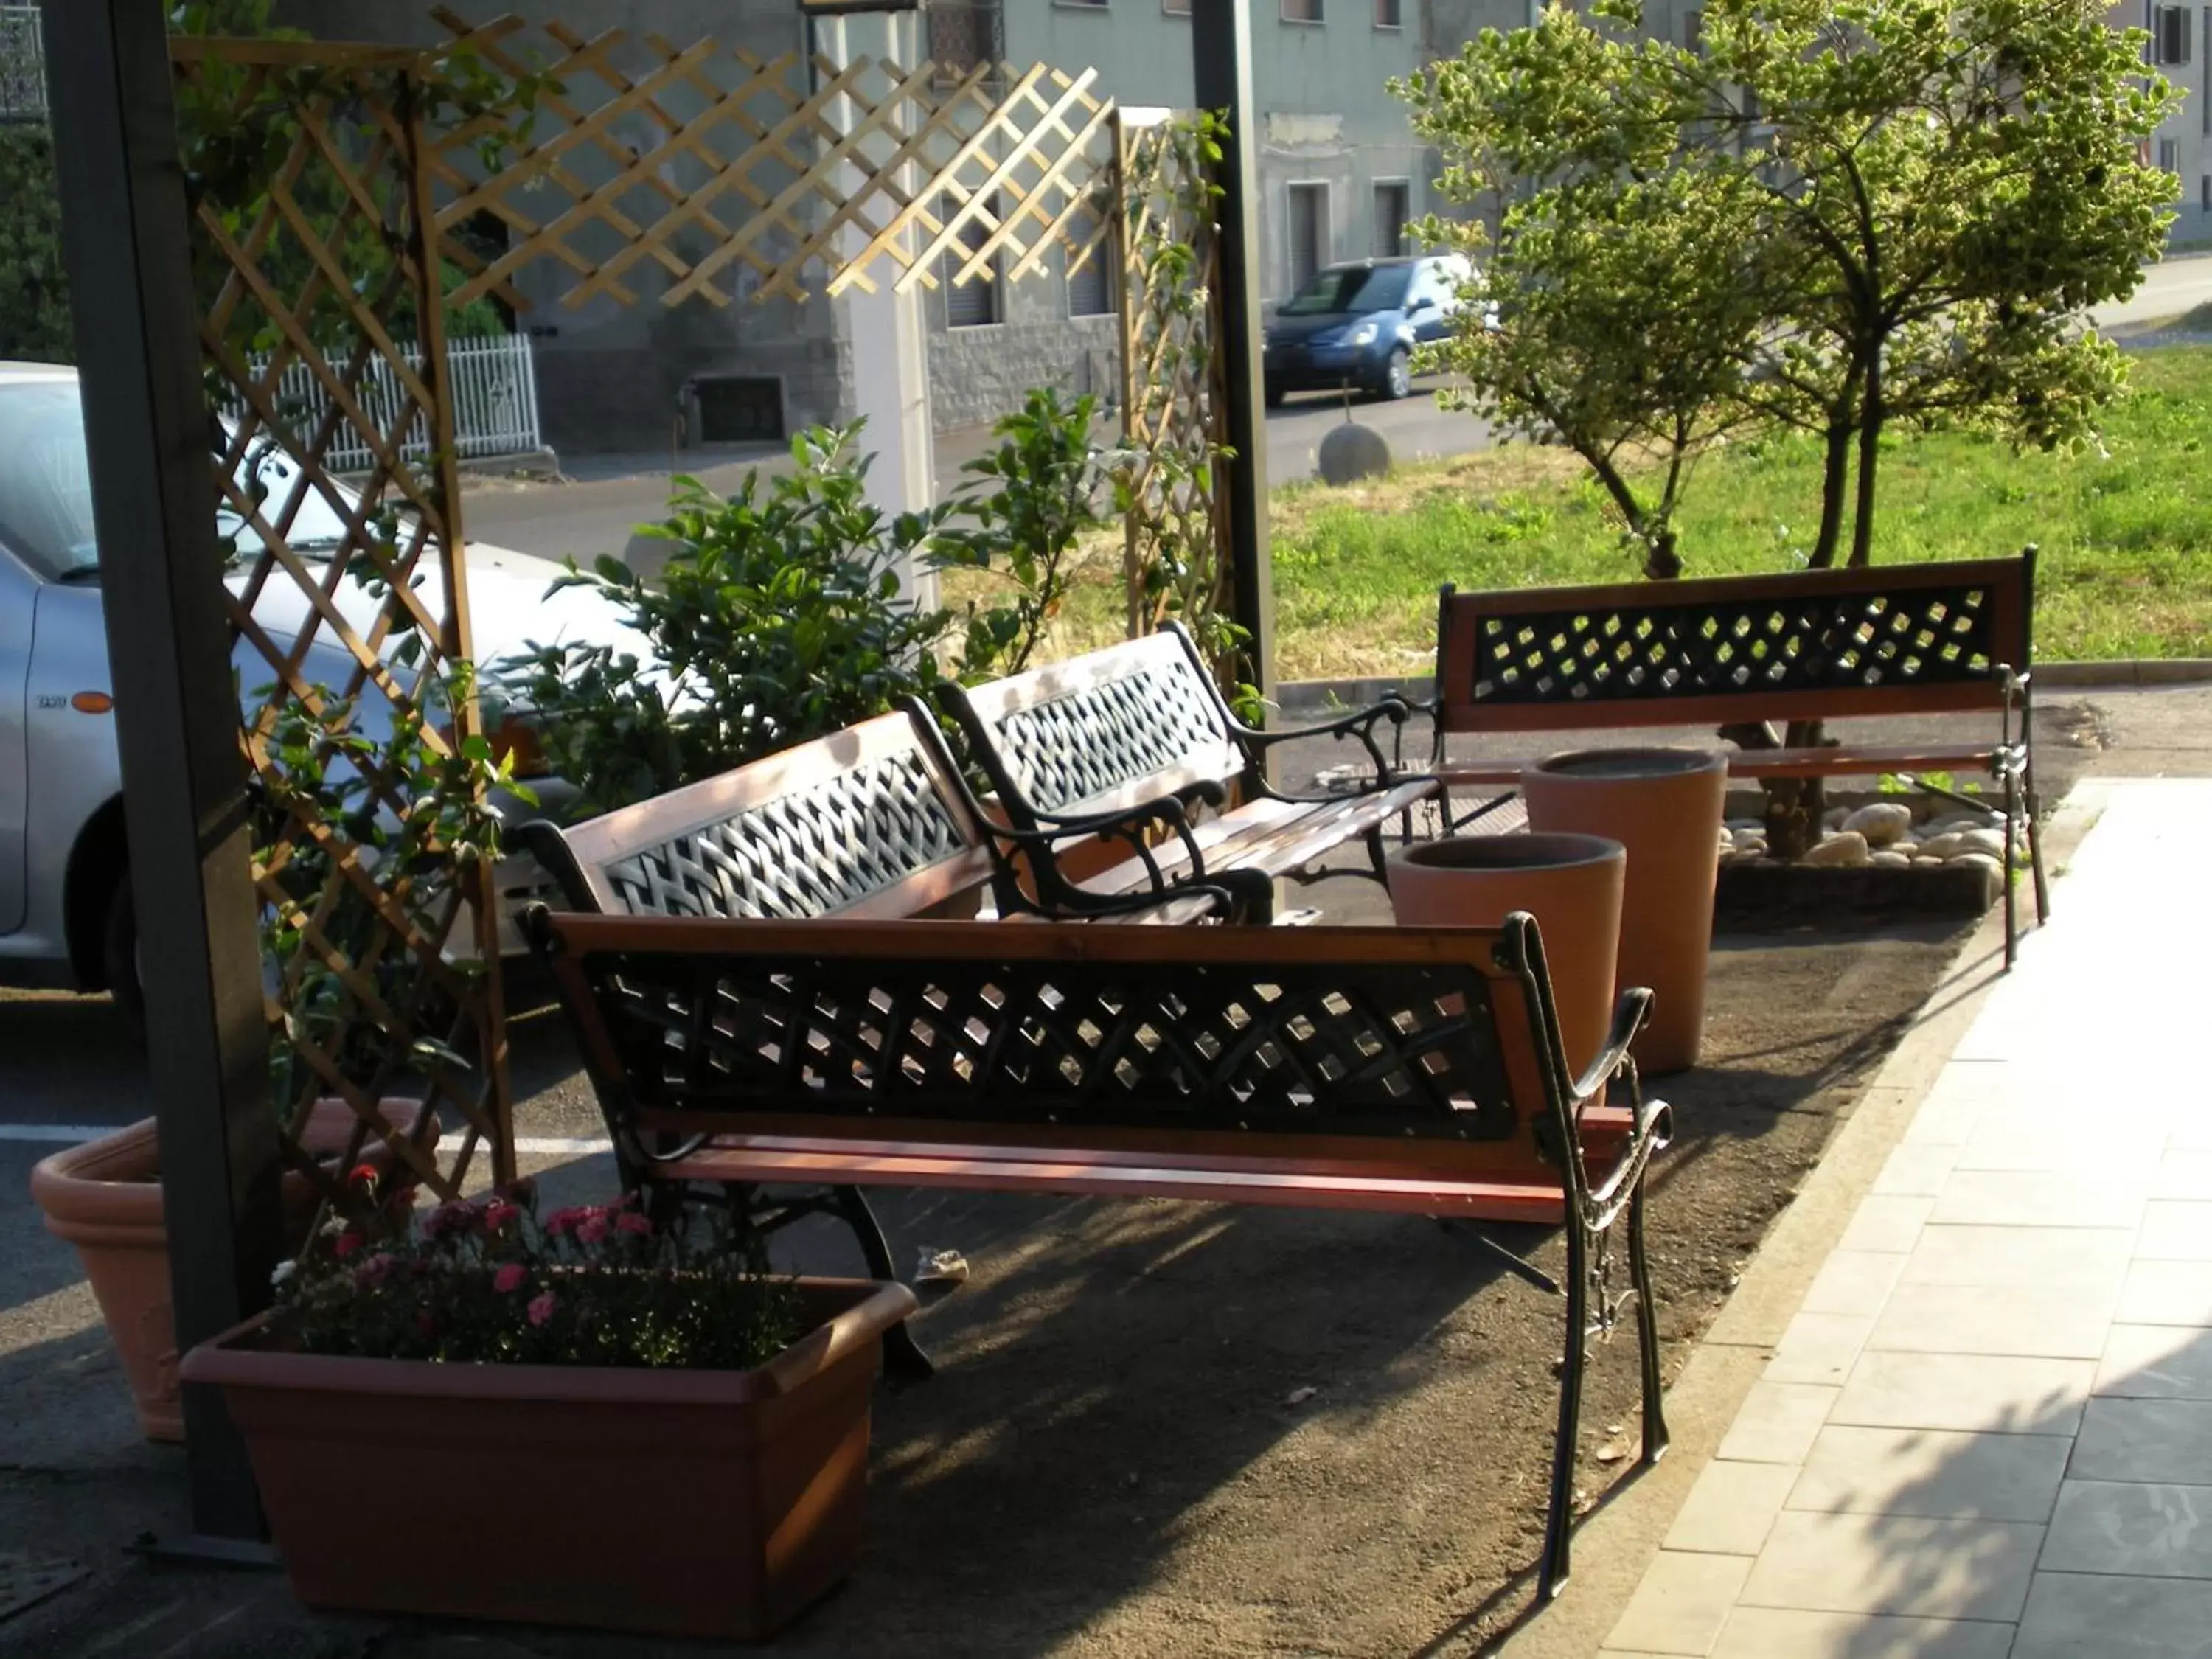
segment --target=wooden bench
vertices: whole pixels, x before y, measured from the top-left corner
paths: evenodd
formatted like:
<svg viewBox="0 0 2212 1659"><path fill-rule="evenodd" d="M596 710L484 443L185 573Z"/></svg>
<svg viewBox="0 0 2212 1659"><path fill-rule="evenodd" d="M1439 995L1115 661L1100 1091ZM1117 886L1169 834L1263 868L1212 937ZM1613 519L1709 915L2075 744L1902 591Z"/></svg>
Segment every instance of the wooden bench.
<svg viewBox="0 0 2212 1659"><path fill-rule="evenodd" d="M945 687L941 696L997 797L999 812L1015 830L1056 837L1036 871L1039 899L1048 906L1068 906L1084 896L1121 896L1154 879L1155 869L1126 859L1097 872L1082 871L1065 856L1071 827L1169 803L1218 809L1209 818L1178 820L1179 839L1159 850L1158 865L1176 881L1232 883L1250 877L1251 920L1271 919L1274 878L1310 878L1313 863L1349 840L1365 842L1376 879L1385 875L1383 829L1439 793L1433 779L1405 776L1375 739L1378 726L1401 726L1413 706L1396 696L1331 722L1293 730L1256 730L1237 720L1186 634L1172 622L1157 634L976 688ZM1267 781L1266 751L1281 742L1325 735L1358 743L1375 769L1364 787L1352 794L1294 795L1276 790ZM1233 787L1242 801L1223 811Z"/></svg>
<svg viewBox="0 0 2212 1659"><path fill-rule="evenodd" d="M1435 774L1446 787L1516 785L1522 763L1448 761L1444 746L1450 735L1946 714L1990 715L1988 734L1966 741L1881 745L1844 740L1812 748L1746 748L1730 754L1730 775L1759 780L1890 774L2003 822L2008 844L2028 848L2039 922L2049 909L2033 766L2031 665L2034 547L2014 558L1577 587L1440 593L1435 697ZM2002 805L1958 791L1925 775L1963 769L1986 772L2002 788ZM2014 900L2009 868L2005 883L2008 966L2016 949Z"/></svg>
<svg viewBox="0 0 2212 1659"><path fill-rule="evenodd" d="M1650 1006L1648 991L1623 996L1604 1053L1578 1078L1569 1075L1534 921L1515 915L1500 930L1020 927L975 922L685 922L550 912L541 905L526 914L525 929L554 977L620 1155L650 1182L679 1185L827 1182L1326 1207L1565 1224L1569 1267L1562 1286L1514 1258L1520 1272L1565 1297L1565 1341L1542 1582L1549 1595L1567 1577L1577 1433L1587 1339L1634 1302L1642 1368L1644 1457L1665 1447L1656 1330L1644 1240L1644 1176L1673 1127L1668 1107L1640 1099L1627 1049ZM1613 1240L1625 1230L1627 1285L1611 1274Z"/></svg>
<svg viewBox="0 0 2212 1659"><path fill-rule="evenodd" d="M873 920L975 914L987 895L1009 919L1032 920L1042 914L1022 889L1019 836L985 824L932 719L906 712L881 717L688 787L564 829L543 819L521 827L517 837L557 884L570 910L703 920L842 917ZM1169 880L1157 871L1151 883L1110 896L1073 894L1057 913L1106 921L1189 922L1233 913L1242 902L1227 888ZM858 1188L848 1184L776 1206L763 1218L772 1227L822 1211L850 1226L874 1276L896 1278L887 1241ZM1127 842L1143 872L1148 819L1141 813L1085 829ZM927 1364L902 1328L887 1350L903 1374L927 1374ZM635 1179L636 1167L624 1162L624 1180Z"/></svg>

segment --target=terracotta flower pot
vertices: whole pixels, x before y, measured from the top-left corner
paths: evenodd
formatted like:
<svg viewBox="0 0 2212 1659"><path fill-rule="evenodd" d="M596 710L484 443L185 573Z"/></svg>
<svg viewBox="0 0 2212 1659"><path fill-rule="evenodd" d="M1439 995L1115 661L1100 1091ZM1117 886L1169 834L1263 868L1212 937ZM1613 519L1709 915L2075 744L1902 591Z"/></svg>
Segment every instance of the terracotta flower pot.
<svg viewBox="0 0 2212 1659"><path fill-rule="evenodd" d="M848 1280L800 1279L801 1310L815 1328L767 1364L748 1372L449 1364L286 1352L268 1314L191 1352L182 1367L186 1380L218 1384L246 1441L273 1536L296 1595L310 1607L611 1628L750 1641L775 1633L850 1571L861 1539L872 1395L883 1333L918 1305L905 1286Z"/></svg>
<svg viewBox="0 0 2212 1659"><path fill-rule="evenodd" d="M1646 1072L1664 1073L1695 1066L1700 1048L1717 866L1717 848L1727 787L1727 757L1720 752L1684 749L1643 748L1582 751L1553 757L1525 769L1522 786L1531 830L1598 835L1619 841L1626 849L1627 866L1616 976L1620 985L1648 987L1656 994L1651 1016L1633 1048L1638 1062Z"/></svg>
<svg viewBox="0 0 2212 1659"><path fill-rule="evenodd" d="M1393 909L1400 925L1496 927L1516 910L1534 915L1549 970L1563 1044L1571 1070L1578 1074L1600 1052L1610 1024L1626 862L1620 844L1589 835L1529 834L1449 837L1407 846L1392 855L1388 872Z"/></svg>
<svg viewBox="0 0 2212 1659"><path fill-rule="evenodd" d="M144 1434L155 1440L183 1439L167 1248L154 1119L148 1120L53 1155L34 1166L30 1189L49 1230L76 1247L118 1353ZM309 1151L333 1158L344 1155L356 1115L343 1102L325 1100L314 1105L302 1139ZM302 1248L317 1207L316 1188L305 1176L288 1171L282 1186L287 1249ZM392 1099L380 1107L386 1121L401 1133L413 1127L421 1103ZM388 1150L375 1143L364 1152L364 1159L383 1170L392 1162ZM438 1131L434 1117L420 1132L434 1140Z"/></svg>

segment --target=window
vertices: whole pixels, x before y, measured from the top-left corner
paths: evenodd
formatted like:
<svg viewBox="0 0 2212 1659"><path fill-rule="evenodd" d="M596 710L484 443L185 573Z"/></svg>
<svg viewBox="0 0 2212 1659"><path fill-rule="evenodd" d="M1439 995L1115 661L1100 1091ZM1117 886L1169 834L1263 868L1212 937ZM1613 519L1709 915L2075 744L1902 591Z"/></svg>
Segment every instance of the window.
<svg viewBox="0 0 2212 1659"><path fill-rule="evenodd" d="M2201 179L2200 207L2212 212L2212 174L2204 174Z"/></svg>
<svg viewBox="0 0 2212 1659"><path fill-rule="evenodd" d="M1066 276L1067 313L1072 318L1111 314L1115 309L1110 264L1115 255L1115 238L1103 235L1091 247L1082 264ZM1087 209L1069 222L1069 237L1079 248L1098 232L1099 220L1096 210Z"/></svg>
<svg viewBox="0 0 2212 1659"><path fill-rule="evenodd" d="M1003 20L998 0L930 0L924 13L927 52L936 67L935 80L941 85L957 85L980 66L996 65L1004 57Z"/></svg>
<svg viewBox="0 0 2212 1659"><path fill-rule="evenodd" d="M1702 52L1702 9L1691 9L1684 12L1682 22L1682 46L1692 52Z"/></svg>
<svg viewBox="0 0 2212 1659"><path fill-rule="evenodd" d="M1410 181L1376 181L1372 188L1374 203L1371 251L1376 258L1389 258L1402 255L1406 250L1405 224L1410 216Z"/></svg>
<svg viewBox="0 0 2212 1659"><path fill-rule="evenodd" d="M955 328L988 325L1001 321L1000 277L995 254L987 267L963 284L955 282L956 275L989 239L992 225L998 222L997 200L994 197L986 204L986 211L975 214L962 224L953 244L947 247L941 259L940 279L945 296L947 327ZM947 217L957 211L957 204L947 198L943 211Z"/></svg>
<svg viewBox="0 0 2212 1659"><path fill-rule="evenodd" d="M1162 0L1163 11L1169 15L1187 16L1190 15L1190 0Z"/></svg>
<svg viewBox="0 0 2212 1659"><path fill-rule="evenodd" d="M2178 139L2162 138L2158 141L2157 164L2160 169L2178 177L2179 166L2179 148Z"/></svg>
<svg viewBox="0 0 2212 1659"><path fill-rule="evenodd" d="M1402 27L1401 0L1374 0L1374 23L1376 27L1395 29Z"/></svg>
<svg viewBox="0 0 2212 1659"><path fill-rule="evenodd" d="M97 568L97 556L90 481L79 387L75 379L27 381L0 389L0 544L3 544L44 578L57 580ZM19 664L14 692L22 690Z"/></svg>
<svg viewBox="0 0 2212 1659"><path fill-rule="evenodd" d="M1279 307L1279 316L1362 314L1402 308L1409 299L1414 269L1408 265L1373 266L1356 264L1322 270L1301 286L1297 293Z"/></svg>
<svg viewBox="0 0 2212 1659"><path fill-rule="evenodd" d="M2172 65L2187 64L2191 57L2191 13L2187 6L2162 6L2156 9L2154 34L2155 60L2159 64Z"/></svg>
<svg viewBox="0 0 2212 1659"><path fill-rule="evenodd" d="M1054 0L1054 4L1081 9L1092 9L1103 10L1107 9L1109 0Z"/></svg>
<svg viewBox="0 0 2212 1659"><path fill-rule="evenodd" d="M2202 129L2206 135L2212 135L2212 52L2208 52L2203 76L2203 86L2200 98ZM2208 39L2212 40L2212 5L2205 5L2203 14L2203 28Z"/></svg>
<svg viewBox="0 0 2212 1659"><path fill-rule="evenodd" d="M1323 0L1280 0L1280 16L1283 21L1312 24L1323 23Z"/></svg>
<svg viewBox="0 0 2212 1659"><path fill-rule="evenodd" d="M1329 247L1327 184L1295 184L1288 186L1288 250L1290 288L1294 291L1304 288L1327 261Z"/></svg>

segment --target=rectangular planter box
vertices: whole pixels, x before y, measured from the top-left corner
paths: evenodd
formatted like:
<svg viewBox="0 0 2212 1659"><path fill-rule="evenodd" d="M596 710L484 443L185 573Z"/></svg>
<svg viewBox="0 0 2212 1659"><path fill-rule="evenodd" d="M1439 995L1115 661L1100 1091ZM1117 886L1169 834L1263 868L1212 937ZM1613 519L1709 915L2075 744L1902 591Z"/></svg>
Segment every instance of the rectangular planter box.
<svg viewBox="0 0 2212 1659"><path fill-rule="evenodd" d="M192 1351L181 1364L184 1381L218 1384L247 1446L275 1540L296 1595L308 1607L623 1629L750 1641L773 1635L849 1572L861 1541L871 1401L883 1333L916 1305L904 1286L852 1280L799 1279L807 1334L767 1364L750 1373L448 1364L304 1355L270 1343L266 1314Z"/></svg>

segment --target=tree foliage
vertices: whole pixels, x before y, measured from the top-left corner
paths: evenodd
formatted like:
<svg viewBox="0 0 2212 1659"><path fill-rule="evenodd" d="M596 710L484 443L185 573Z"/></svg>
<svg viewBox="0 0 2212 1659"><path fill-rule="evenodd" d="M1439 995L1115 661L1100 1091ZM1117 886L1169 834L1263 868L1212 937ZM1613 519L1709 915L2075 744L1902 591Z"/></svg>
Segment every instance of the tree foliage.
<svg viewBox="0 0 2212 1659"><path fill-rule="evenodd" d="M74 359L69 295L60 246L60 212L53 169L52 138L43 124L0 125L0 359L67 362Z"/></svg>
<svg viewBox="0 0 2212 1659"><path fill-rule="evenodd" d="M1680 572L1673 518L1696 455L1733 433L1782 428L1813 434L1825 445L1824 514L1808 563L1834 563L1849 520L1849 563L1869 562L1882 434L1890 424L1976 427L2047 449L2079 444L2125 380L2121 354L2081 326L2083 308L2130 294L2163 243L2174 181L2142 160L2140 147L2179 97L2142 59L2142 34L2109 28L2103 0L1708 0L1695 48L1643 36L1640 0L1597 0L1583 14L1553 3L1534 27L1481 37L1397 89L1445 161L1443 192L1479 216L1426 224L1429 239L1469 252L1482 270L1459 330L1432 356L1468 381L1462 400L1511 434L1555 436L1581 454L1611 496L1650 575Z"/></svg>

